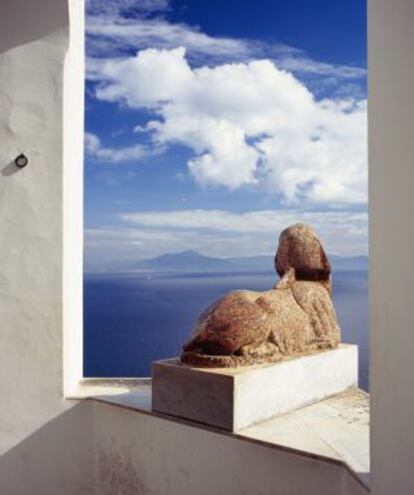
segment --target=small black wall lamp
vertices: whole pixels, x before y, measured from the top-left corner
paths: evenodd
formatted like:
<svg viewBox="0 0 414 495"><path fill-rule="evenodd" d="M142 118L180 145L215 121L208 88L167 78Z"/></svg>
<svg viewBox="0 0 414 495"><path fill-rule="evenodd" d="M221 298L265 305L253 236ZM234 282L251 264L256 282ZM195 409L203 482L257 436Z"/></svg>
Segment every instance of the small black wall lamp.
<svg viewBox="0 0 414 495"><path fill-rule="evenodd" d="M15 158L15 164L17 167L21 168L25 167L28 163L28 159L23 153L21 154Z"/></svg>

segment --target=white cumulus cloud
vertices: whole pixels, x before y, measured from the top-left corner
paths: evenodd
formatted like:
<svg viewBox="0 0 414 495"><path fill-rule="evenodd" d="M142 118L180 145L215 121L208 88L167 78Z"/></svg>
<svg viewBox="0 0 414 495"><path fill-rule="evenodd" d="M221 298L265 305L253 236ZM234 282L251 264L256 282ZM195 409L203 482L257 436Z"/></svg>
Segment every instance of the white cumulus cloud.
<svg viewBox="0 0 414 495"><path fill-rule="evenodd" d="M280 69L271 60L258 60L194 68L187 62L185 48L141 50L135 57L95 60L90 67L90 77L97 82L96 97L101 100L123 104L136 109L148 108L157 116L147 124L147 130L151 131L156 144L182 143L194 151L188 163L189 172L200 185L223 186L233 190L245 186L276 194L287 203L321 203L338 204L361 203L366 202L367 162L366 100L349 99L340 101L332 99L318 101L309 89L290 72Z"/></svg>
<svg viewBox="0 0 414 495"><path fill-rule="evenodd" d="M142 145L135 145L130 147L116 148L104 147L101 142L99 137L93 133L86 132L84 138L86 155L91 158L97 159L102 162L113 163L120 163L132 160L137 160L143 157L146 153Z"/></svg>
<svg viewBox="0 0 414 495"><path fill-rule="evenodd" d="M331 233L339 234L342 239L347 234L357 234L366 237L367 213L363 211L305 211L297 209L263 210L244 212L240 213L226 210L186 209L182 210L133 212L121 214L119 218L126 223L143 227L147 227L176 230L201 230L220 231L228 233L268 233L272 235L292 224L302 222L310 224L317 230L326 234ZM358 252L366 250L359 246Z"/></svg>
<svg viewBox="0 0 414 495"><path fill-rule="evenodd" d="M170 22L162 12L172 10L167 0L88 0L87 5L86 31L87 35L87 52L89 56L107 57L111 55L119 55L128 51L145 49L149 47L161 49L185 48L191 61L197 65L214 65L225 62L253 60L259 58L269 58L275 61L279 67L301 74L326 78L357 80L365 78L366 68L322 62L311 58L302 50L281 43L267 42L262 40L209 35L198 28L184 23Z"/></svg>

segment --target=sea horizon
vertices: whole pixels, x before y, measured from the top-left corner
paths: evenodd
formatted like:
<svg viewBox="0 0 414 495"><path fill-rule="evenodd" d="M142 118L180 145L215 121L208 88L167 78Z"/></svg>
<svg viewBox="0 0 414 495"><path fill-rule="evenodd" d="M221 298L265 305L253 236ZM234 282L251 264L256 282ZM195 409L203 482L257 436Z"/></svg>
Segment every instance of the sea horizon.
<svg viewBox="0 0 414 495"><path fill-rule="evenodd" d="M178 356L198 317L205 308L228 291L237 289L264 290L271 288L279 278L273 270L250 272L191 272L155 271L151 273L124 272L84 274L84 345L84 374L88 377L150 377L151 361ZM339 323L342 330L342 342L359 345L359 379L361 388L369 391L368 368L368 270L337 270L333 275L333 298Z"/></svg>

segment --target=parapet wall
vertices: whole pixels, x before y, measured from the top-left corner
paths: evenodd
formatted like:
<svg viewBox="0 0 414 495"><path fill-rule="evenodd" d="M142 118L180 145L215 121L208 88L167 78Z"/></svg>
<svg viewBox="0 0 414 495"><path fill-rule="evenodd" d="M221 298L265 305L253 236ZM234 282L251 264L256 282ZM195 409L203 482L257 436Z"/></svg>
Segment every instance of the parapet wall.
<svg viewBox="0 0 414 495"><path fill-rule="evenodd" d="M88 407L63 400L63 322L66 310L64 303L64 224L64 190L71 184L67 179L68 162L65 158L64 134L82 136L83 108L83 71L77 70L72 55L83 60L83 9L83 0L5 0L1 3L0 28L0 325L0 493L7 495L31 493L88 493L78 489L91 471L89 438L86 434ZM71 169L82 172L82 140L73 147ZM75 26L82 27L77 32L77 50L72 47L69 32L70 14L74 23L70 33L75 34ZM20 170L13 161L22 152L28 157L28 165ZM72 106L73 130L67 127L69 99ZM82 274L82 263L72 266L72 271ZM82 243L76 249L81 260ZM81 291L76 301L81 305ZM81 207L81 196L76 199ZM74 80L75 85L64 84Z"/></svg>

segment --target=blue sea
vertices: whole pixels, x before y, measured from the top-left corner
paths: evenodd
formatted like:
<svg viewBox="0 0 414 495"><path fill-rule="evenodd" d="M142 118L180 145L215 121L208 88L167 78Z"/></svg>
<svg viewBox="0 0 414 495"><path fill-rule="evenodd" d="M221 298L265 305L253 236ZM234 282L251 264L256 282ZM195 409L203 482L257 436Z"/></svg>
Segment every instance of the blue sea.
<svg viewBox="0 0 414 495"><path fill-rule="evenodd" d="M237 289L266 290L273 286L277 279L275 273L258 273L151 274L151 276L135 273L107 275L84 275L84 375L88 377L141 377L150 375L150 363L155 360L177 356L180 352L182 344L187 340L197 316L213 301L230 290ZM333 281L333 297L342 333L342 342L358 344L360 356L359 378L361 387L368 391L368 273L364 271L335 271Z"/></svg>

